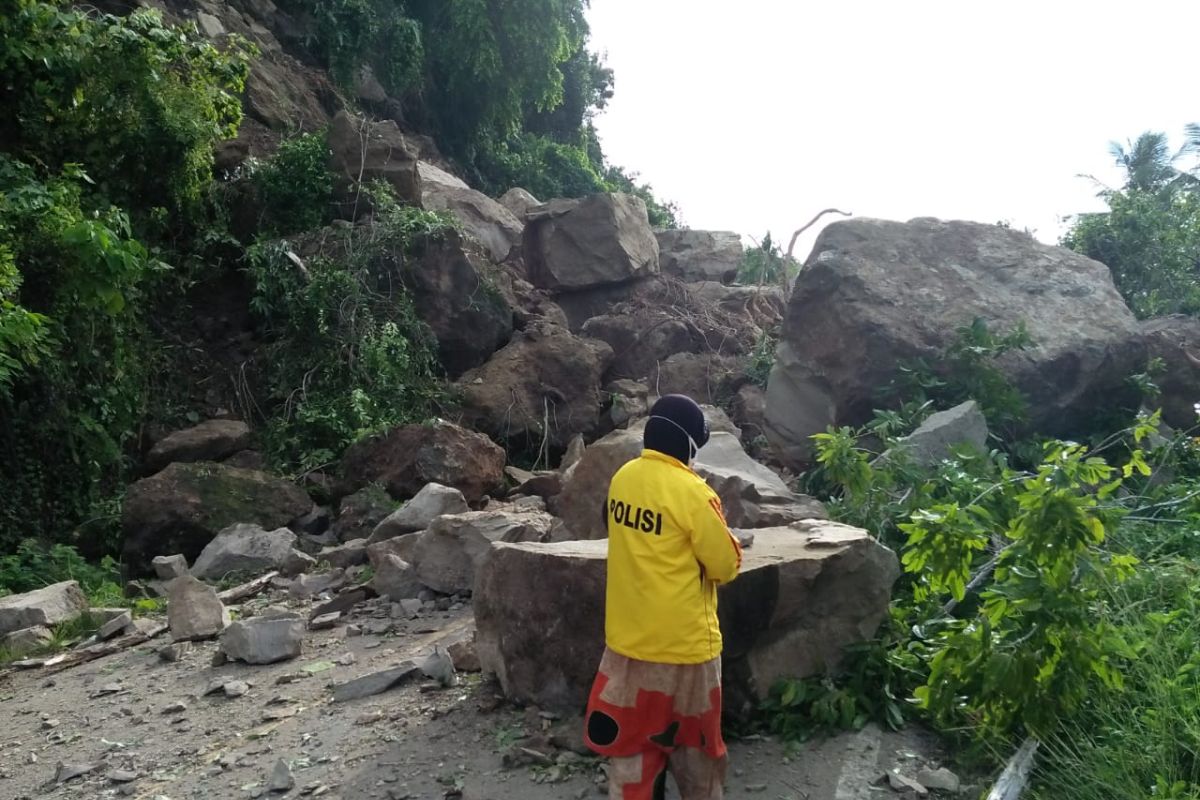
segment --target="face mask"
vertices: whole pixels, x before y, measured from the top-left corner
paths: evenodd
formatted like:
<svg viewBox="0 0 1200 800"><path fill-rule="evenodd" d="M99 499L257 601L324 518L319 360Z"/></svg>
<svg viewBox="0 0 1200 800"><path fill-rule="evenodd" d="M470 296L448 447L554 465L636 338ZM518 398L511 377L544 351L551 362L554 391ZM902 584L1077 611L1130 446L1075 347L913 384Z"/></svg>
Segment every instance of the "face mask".
<svg viewBox="0 0 1200 800"><path fill-rule="evenodd" d="M684 433L688 440L690 447L690 455L687 461L688 468L693 466L695 456L700 447L688 431L672 419L659 415L651 415L648 419L657 419L662 420L672 425Z"/></svg>

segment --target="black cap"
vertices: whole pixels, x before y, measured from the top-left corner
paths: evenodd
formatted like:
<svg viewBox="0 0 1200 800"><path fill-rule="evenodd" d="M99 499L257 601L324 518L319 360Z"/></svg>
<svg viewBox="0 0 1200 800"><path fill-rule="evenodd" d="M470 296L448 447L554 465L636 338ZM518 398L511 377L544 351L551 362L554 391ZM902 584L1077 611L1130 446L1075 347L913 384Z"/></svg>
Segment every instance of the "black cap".
<svg viewBox="0 0 1200 800"><path fill-rule="evenodd" d="M699 448L708 442L709 430L702 409L690 398L683 395L667 395L660 398L653 406L644 433L644 448L664 453L686 463L695 455L688 439L689 434Z"/></svg>

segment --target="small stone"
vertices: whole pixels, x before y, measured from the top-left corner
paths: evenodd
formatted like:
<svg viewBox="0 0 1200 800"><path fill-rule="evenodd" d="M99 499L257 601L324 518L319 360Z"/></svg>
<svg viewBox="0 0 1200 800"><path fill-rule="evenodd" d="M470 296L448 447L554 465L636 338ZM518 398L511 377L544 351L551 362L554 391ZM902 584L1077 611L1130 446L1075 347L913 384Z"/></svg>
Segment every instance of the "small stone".
<svg viewBox="0 0 1200 800"><path fill-rule="evenodd" d="M295 785L295 780L288 763L284 760L280 759L275 764L269 779L267 787L269 791L277 793L290 791Z"/></svg>
<svg viewBox="0 0 1200 800"><path fill-rule="evenodd" d="M107 776L108 780L112 782L121 784L130 783L137 780L140 775L136 772L125 770L116 769L109 772Z"/></svg>
<svg viewBox="0 0 1200 800"><path fill-rule="evenodd" d="M926 768L919 771L916 776L917 782L928 789L952 793L956 793L960 790L961 784L960 778L953 772L945 768L935 770Z"/></svg>
<svg viewBox="0 0 1200 800"><path fill-rule="evenodd" d="M59 762L56 769L56 773L54 779L55 783L64 783L87 774L97 769L100 765L96 763L73 763Z"/></svg>
<svg viewBox="0 0 1200 800"><path fill-rule="evenodd" d="M229 614L213 589L190 575L172 580L168 595L168 622L172 636L176 641L204 639L216 636L230 624Z"/></svg>
<svg viewBox="0 0 1200 800"><path fill-rule="evenodd" d="M161 660L171 663L179 662L185 655L191 651L193 644L189 641L183 641L167 645L159 649L158 654Z"/></svg>
<svg viewBox="0 0 1200 800"><path fill-rule="evenodd" d="M334 627L341 618L342 612L333 612L331 613L322 615L312 619L309 623L309 629L315 631L324 630Z"/></svg>
<svg viewBox="0 0 1200 800"><path fill-rule="evenodd" d="M163 581L168 581L187 574L189 569L186 558L181 554L167 556L157 556L152 561L152 566L158 578Z"/></svg>
<svg viewBox="0 0 1200 800"><path fill-rule="evenodd" d="M341 666L349 666L356 663L356 659L355 654L351 652L347 652L336 659L335 663Z"/></svg>
<svg viewBox="0 0 1200 800"><path fill-rule="evenodd" d="M131 611L127 609L119 610L119 613L110 617L99 629L96 635L99 640L104 641L112 638L123 632L132 625L133 620Z"/></svg>
<svg viewBox="0 0 1200 800"><path fill-rule="evenodd" d="M901 774L898 771L894 770L888 773L888 782L892 789L898 792L909 791L915 793L919 797L924 797L928 795L928 790L918 782Z"/></svg>
<svg viewBox="0 0 1200 800"><path fill-rule="evenodd" d="M453 686L458 682L453 662L444 650L439 647L435 647L433 653L417 662L418 669L429 678L436 681L443 687Z"/></svg>
<svg viewBox="0 0 1200 800"><path fill-rule="evenodd" d="M236 698L246 695L249 691L250 687L247 682L238 680L224 682L221 688L225 695L230 698Z"/></svg>
<svg viewBox="0 0 1200 800"><path fill-rule="evenodd" d="M400 600L399 605L405 614L410 618L415 619L421 614L423 604L421 600L412 598Z"/></svg>
<svg viewBox="0 0 1200 800"><path fill-rule="evenodd" d="M397 667L362 676L345 683L333 686L334 702L344 702L380 694L402 683L418 671L417 667L410 662L406 662Z"/></svg>
<svg viewBox="0 0 1200 800"><path fill-rule="evenodd" d="M185 702L180 701L168 705L164 707L161 713L165 715L178 714L185 713L188 707Z"/></svg>

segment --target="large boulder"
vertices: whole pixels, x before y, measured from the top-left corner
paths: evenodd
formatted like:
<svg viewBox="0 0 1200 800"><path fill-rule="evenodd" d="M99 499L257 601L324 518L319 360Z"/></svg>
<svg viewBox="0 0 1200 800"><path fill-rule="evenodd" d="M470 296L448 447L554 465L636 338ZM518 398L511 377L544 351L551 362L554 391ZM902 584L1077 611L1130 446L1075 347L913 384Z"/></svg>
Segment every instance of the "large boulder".
<svg viewBox="0 0 1200 800"><path fill-rule="evenodd" d="M1082 436L1100 413L1123 408L1136 409L1138 398L1126 378L1144 368L1146 351L1137 322L1116 290L1106 267L1077 253L1039 243L1027 234L993 225L920 219L905 223L860 219L832 223L823 231L796 282L768 389L768 435L782 459L796 466L811 462L811 436L831 426L864 424L879 404L878 391L898 377L905 364L920 358L935 366L963 328L979 318L994 332L1006 332L1023 323L1034 345L1005 354L997 364L1029 401L1026 431L1058 436Z"/></svg>
<svg viewBox="0 0 1200 800"><path fill-rule="evenodd" d="M505 207L517 219L522 221L528 211L542 204L537 198L528 191L519 187L513 187L506 192L499 199L499 203Z"/></svg>
<svg viewBox="0 0 1200 800"><path fill-rule="evenodd" d="M154 444L146 458L146 465L152 471L157 471L175 462L221 461L247 448L251 438L251 430L242 420L206 420L195 426L169 434Z"/></svg>
<svg viewBox="0 0 1200 800"><path fill-rule="evenodd" d="M230 615L213 588L189 574L175 579L168 584L167 611L169 628L173 638L178 641L207 639L217 635L230 624Z"/></svg>
<svg viewBox="0 0 1200 800"><path fill-rule="evenodd" d="M400 274L401 280L410 291L417 314L429 327L437 340L439 359L449 375L456 376L468 369L481 365L512 336L513 313L498 284L498 268L489 264L476 245L468 242L457 232L451 232L439 240L428 243L419 258L408 260Z"/></svg>
<svg viewBox="0 0 1200 800"><path fill-rule="evenodd" d="M481 244L494 262L500 263L507 259L513 247L521 241L523 226L508 208L480 192L473 189L456 177L426 162L419 162L418 167L421 179L422 206L428 210L449 212L469 235Z"/></svg>
<svg viewBox="0 0 1200 800"><path fill-rule="evenodd" d="M977 403L972 400L943 411L936 412L923 421L911 434L905 437L876 460L876 467L893 460L901 460L910 465L922 468L930 468L953 455L957 449L964 447L979 453L986 452L988 432L987 422Z"/></svg>
<svg viewBox="0 0 1200 800"><path fill-rule="evenodd" d="M526 542L547 541L553 520L548 513L536 511L481 511L440 517L417 541L412 557L417 577L424 586L445 594L463 594L472 591L477 570L490 551L493 542Z"/></svg>
<svg viewBox="0 0 1200 800"><path fill-rule="evenodd" d="M127 489L122 509L122 525L125 537L123 560L126 567L134 572L146 572L155 556L180 554L193 563L207 544L222 530L237 523L255 524L269 530L285 527L311 510L312 502L306 493L291 483L258 471L240 469L216 463L173 463L153 476L137 481Z"/></svg>
<svg viewBox="0 0 1200 800"><path fill-rule="evenodd" d="M619 468L627 462L639 456L643 448L644 420L638 420L628 428L612 432L587 447L578 461L564 472L561 492L551 500L551 510L563 521L565 529L558 538L588 540L605 538L607 534L605 510L610 482Z"/></svg>
<svg viewBox="0 0 1200 800"><path fill-rule="evenodd" d="M606 375L607 380L632 379L644 379L654 374L660 363L679 353L698 353L706 346L703 333L695 324L668 309L660 307L631 310L617 309L613 313L596 316L586 322L581 329L582 335L605 342L613 349L614 359Z"/></svg>
<svg viewBox="0 0 1200 800"><path fill-rule="evenodd" d="M375 572L371 582L372 587L378 594L386 596L394 602L418 597L424 588L414 567L396 554L384 553L374 561Z"/></svg>
<svg viewBox="0 0 1200 800"><path fill-rule="evenodd" d="M740 235L732 232L692 230L664 230L656 233L660 254L659 260L662 272L687 281L712 281L729 285L735 280L743 257L743 247Z"/></svg>
<svg viewBox="0 0 1200 800"><path fill-rule="evenodd" d="M341 499L338 508L338 514L332 526L333 535L341 542L368 538L378 525L397 509L397 505L386 490L377 485L369 485Z"/></svg>
<svg viewBox="0 0 1200 800"><path fill-rule="evenodd" d="M736 714L751 701L764 698L778 680L823 674L835 669L845 647L871 637L887 614L892 584L899 574L897 557L865 531L826 521L810 521L792 527L757 530L754 546L745 553L741 577L719 590L719 614L725 641L723 663L727 707ZM478 653L483 669L496 675L509 699L547 709L576 710L584 705L603 651L607 542L593 541L550 544L497 544L478 572L474 596Z"/></svg>
<svg viewBox="0 0 1200 800"><path fill-rule="evenodd" d="M1200 400L1200 319L1185 315L1173 315L1143 322L1142 327L1148 350L1148 357L1161 359L1165 368L1162 374L1153 376L1161 394L1158 400L1162 410L1163 421L1174 428L1185 431L1193 429L1200 421L1196 407Z"/></svg>
<svg viewBox="0 0 1200 800"><path fill-rule="evenodd" d="M335 191L349 212L360 214L370 210L370 203L360 194L363 186L375 180L381 180L390 185L402 201L415 205L421 205L422 192L417 149L405 136L393 120L371 122L342 110L335 115L329 130L330 168L335 177Z"/></svg>
<svg viewBox="0 0 1200 800"><path fill-rule="evenodd" d="M428 483L410 500L383 520L374 530L369 538L371 544L406 534L426 530L435 519L446 514L457 514L469 511L467 501L460 490L435 483Z"/></svg>
<svg viewBox="0 0 1200 800"><path fill-rule="evenodd" d="M76 619L89 608L89 602L77 582L72 580L49 585L33 591L0 598L0 637L27 628L38 627L46 628Z"/></svg>
<svg viewBox="0 0 1200 800"><path fill-rule="evenodd" d="M577 433L589 436L597 432L602 399L600 389L603 375L612 358L612 349L604 342L578 337L556 325L536 324L515 335L512 341L481 367L465 373L457 384L463 396L462 417L464 424L517 447L539 447L544 441L552 449L561 451Z"/></svg>
<svg viewBox="0 0 1200 800"><path fill-rule="evenodd" d="M430 425L411 425L394 428L386 433L357 443L348 450L342 462L344 490L350 492L373 482L381 483L394 498L410 498L429 483L439 483L460 490L468 501L478 501L486 494L501 487L504 481L505 452L488 437L445 421L438 421Z"/></svg>
<svg viewBox="0 0 1200 800"><path fill-rule="evenodd" d="M305 623L298 614L280 613L260 616L232 623L221 632L219 649L228 659L254 665L265 665L291 659L300 655L305 632Z"/></svg>
<svg viewBox="0 0 1200 800"><path fill-rule="evenodd" d="M768 528L810 519L824 519L827 515L823 505L812 498L792 492L783 480L769 468L753 460L744 450L737 436L726 432L714 431L705 446L697 452L694 469L720 497L728 524L735 528Z"/></svg>
<svg viewBox="0 0 1200 800"><path fill-rule="evenodd" d="M191 568L191 574L200 579L215 581L232 574L254 574L281 569L289 560L298 538L291 530L284 528L269 531L257 525L239 523L222 530L203 550Z"/></svg>
<svg viewBox="0 0 1200 800"><path fill-rule="evenodd" d="M694 353L685 352L674 354L656 365L649 376L649 384L654 387L659 396L670 394L682 394L690 397L702 404L717 405L726 404L740 386L749 380L741 360L733 356L714 353Z"/></svg>
<svg viewBox="0 0 1200 800"><path fill-rule="evenodd" d="M645 204L640 198L622 194L599 194L576 200L555 200L526 212L524 252L531 280L538 287L557 292L584 290L659 273L658 243L649 224Z"/></svg>

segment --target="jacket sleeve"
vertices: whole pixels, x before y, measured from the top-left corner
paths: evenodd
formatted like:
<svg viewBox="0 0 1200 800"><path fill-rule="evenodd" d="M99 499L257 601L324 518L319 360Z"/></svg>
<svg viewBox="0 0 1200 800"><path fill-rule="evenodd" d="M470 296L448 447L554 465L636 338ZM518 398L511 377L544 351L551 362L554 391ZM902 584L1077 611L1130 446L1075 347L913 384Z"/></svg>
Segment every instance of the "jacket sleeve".
<svg viewBox="0 0 1200 800"><path fill-rule="evenodd" d="M697 559L703 567L707 578L719 584L728 583L736 577L741 567L742 553L740 545L727 526L719 498L711 494L698 498L697 507L692 516L691 537L692 547Z"/></svg>

